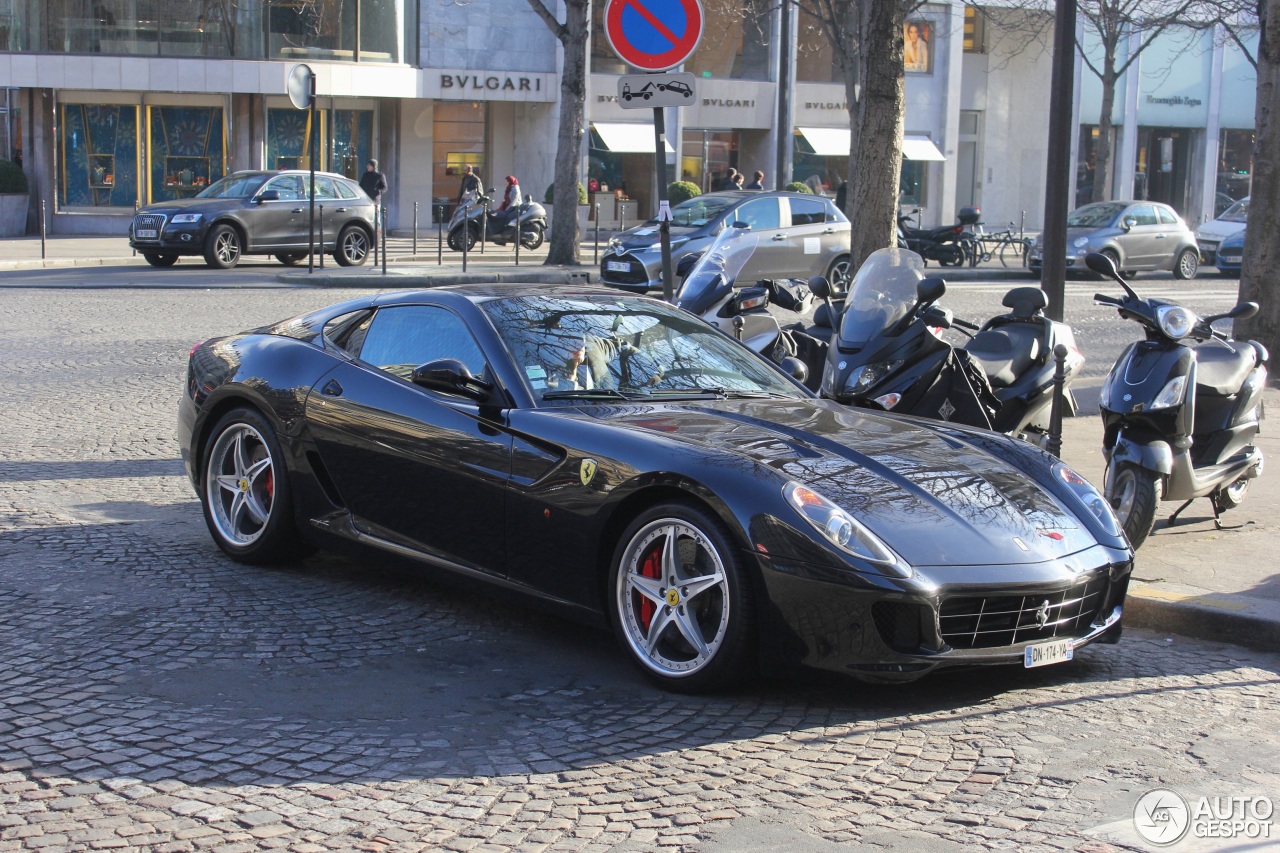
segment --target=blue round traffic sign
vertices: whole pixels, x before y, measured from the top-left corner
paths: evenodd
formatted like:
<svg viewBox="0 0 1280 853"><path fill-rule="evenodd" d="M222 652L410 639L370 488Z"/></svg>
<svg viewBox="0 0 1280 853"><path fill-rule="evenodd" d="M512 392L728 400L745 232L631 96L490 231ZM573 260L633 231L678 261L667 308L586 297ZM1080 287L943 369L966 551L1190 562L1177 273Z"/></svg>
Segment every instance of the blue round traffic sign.
<svg viewBox="0 0 1280 853"><path fill-rule="evenodd" d="M625 62L638 69L650 72L665 71L686 61L696 48L701 38L704 20L700 0L608 0L604 14L606 36L615 53Z"/></svg>

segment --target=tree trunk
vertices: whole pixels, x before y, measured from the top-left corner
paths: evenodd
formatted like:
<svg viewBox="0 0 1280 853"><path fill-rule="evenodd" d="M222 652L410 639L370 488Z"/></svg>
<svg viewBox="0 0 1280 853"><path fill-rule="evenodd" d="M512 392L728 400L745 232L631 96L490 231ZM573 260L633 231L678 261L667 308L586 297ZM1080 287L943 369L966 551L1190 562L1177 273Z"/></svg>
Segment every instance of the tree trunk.
<svg viewBox="0 0 1280 853"><path fill-rule="evenodd" d="M555 166L551 236L546 264L579 264L578 190L582 144L585 122L586 76L589 0L565 0L566 14L562 41L564 59L561 73L559 125Z"/></svg>
<svg viewBox="0 0 1280 853"><path fill-rule="evenodd" d="M860 96L855 100L856 77L853 68L846 70L846 93L851 125L851 142L845 211L851 222L851 269L856 270L868 256L877 250L895 245L905 112L903 8L898 0L868 0L864 3L849 3L851 14L859 17L850 21L850 31L858 33L859 46L856 70L862 82Z"/></svg>
<svg viewBox="0 0 1280 853"><path fill-rule="evenodd" d="M1265 284L1280 266L1280 0L1258 0L1258 15L1260 28L1257 58L1257 84L1252 184L1239 295L1241 301L1256 301L1260 306L1260 312L1251 319L1235 321L1236 337L1257 339L1273 353L1280 352L1280 293Z"/></svg>
<svg viewBox="0 0 1280 853"><path fill-rule="evenodd" d="M1102 89L1097 142L1095 148L1095 163L1091 201L1096 202L1108 200L1111 193L1110 171L1112 154L1111 143L1113 128L1112 119L1117 79L1118 75L1113 73L1114 59L1107 56L1107 65L1101 81Z"/></svg>

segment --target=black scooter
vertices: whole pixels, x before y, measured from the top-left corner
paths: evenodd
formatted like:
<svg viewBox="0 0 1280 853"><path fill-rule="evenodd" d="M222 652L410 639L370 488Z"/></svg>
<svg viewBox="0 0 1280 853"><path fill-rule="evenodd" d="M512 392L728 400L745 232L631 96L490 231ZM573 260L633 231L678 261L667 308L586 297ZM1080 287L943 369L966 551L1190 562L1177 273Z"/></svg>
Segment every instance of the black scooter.
<svg viewBox="0 0 1280 853"><path fill-rule="evenodd" d="M1104 428L1104 454L1107 460L1105 492L1135 550L1152 531L1159 500L1186 501L1170 518L1170 525L1194 498L1210 496L1216 525L1221 529L1220 512L1238 506L1246 495L1250 480L1262 474L1263 452L1253 444L1263 415L1262 392L1266 384L1268 352L1258 341L1238 342L1210 327L1219 320L1249 318L1258 312L1258 304L1244 301L1225 313L1202 318L1174 301L1141 298L1121 276L1109 256L1091 252L1085 259L1090 270L1116 281L1126 293L1120 298L1096 293L1095 304L1117 306L1120 317L1142 325L1146 339L1131 344L1114 364L1102 389L1100 404Z"/></svg>
<svg viewBox="0 0 1280 853"><path fill-rule="evenodd" d="M1011 312L992 318L980 326L956 318L938 303L947 290L943 279L923 277L923 261L914 253L894 248L875 251L858 271L843 311L839 316L821 382L821 394L844 403L945 420L1000 431L1048 448L1056 363L1053 353L1058 344L1066 348L1063 414L1074 414L1076 406L1068 386L1084 365L1070 326L1046 318L1047 296L1037 287L1018 287L1007 292L1002 304ZM943 337L947 329L956 329L972 339L963 347L954 346ZM815 322L830 321L835 311L815 312Z"/></svg>
<svg viewBox="0 0 1280 853"><path fill-rule="evenodd" d="M898 217L898 239L899 247L914 251L927 261L933 260L944 266L961 266L967 258L960 242L966 236L966 228L978 222L981 212L976 208L966 208L960 210L957 224L931 229L917 229L908 226L912 215L919 212L918 209Z"/></svg>

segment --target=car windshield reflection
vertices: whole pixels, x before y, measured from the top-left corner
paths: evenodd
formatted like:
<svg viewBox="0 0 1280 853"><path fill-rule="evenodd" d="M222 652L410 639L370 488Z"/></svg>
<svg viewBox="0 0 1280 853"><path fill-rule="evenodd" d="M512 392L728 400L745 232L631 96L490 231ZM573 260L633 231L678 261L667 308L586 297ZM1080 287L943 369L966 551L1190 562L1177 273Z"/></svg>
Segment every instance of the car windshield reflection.
<svg viewBox="0 0 1280 853"><path fill-rule="evenodd" d="M625 402L630 400L752 396L800 398L807 395L757 356L690 315L662 303L645 299L602 300L582 298L516 297L485 302L484 309L506 345L529 390L538 402L570 401Z"/></svg>
<svg viewBox="0 0 1280 853"><path fill-rule="evenodd" d="M220 179L196 195L197 198L248 198L255 194L270 175L237 175L233 174Z"/></svg>
<svg viewBox="0 0 1280 853"><path fill-rule="evenodd" d="M1072 212L1068 217L1067 223L1068 227L1101 227L1111 225L1115 218L1125 209L1125 204L1110 202L1101 202L1084 206Z"/></svg>

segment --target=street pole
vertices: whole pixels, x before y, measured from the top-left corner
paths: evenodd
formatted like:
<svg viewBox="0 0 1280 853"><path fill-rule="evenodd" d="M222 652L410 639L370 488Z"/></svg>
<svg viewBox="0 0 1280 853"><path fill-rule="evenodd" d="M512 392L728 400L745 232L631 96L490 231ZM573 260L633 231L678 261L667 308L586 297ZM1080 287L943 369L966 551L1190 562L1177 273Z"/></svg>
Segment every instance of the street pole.
<svg viewBox="0 0 1280 853"><path fill-rule="evenodd" d="M309 79L310 136L308 154L310 176L309 235L308 268L309 274L314 272L316 195L315 162L318 155L318 130L316 84L316 75L312 73Z"/></svg>
<svg viewBox="0 0 1280 853"><path fill-rule="evenodd" d="M667 183L667 173L665 161L665 123L663 107L654 107L655 148L655 174L659 177L657 182L659 209L666 207L668 202ZM670 220L660 216L660 239L662 260L663 298L668 303L672 302L674 297L670 229Z"/></svg>
<svg viewBox="0 0 1280 853"><path fill-rule="evenodd" d="M1048 136L1047 180L1042 251L1041 285L1048 298L1047 316L1056 321L1062 321L1064 314L1067 241L1066 220L1069 206L1070 176L1071 123L1073 94L1076 20L1076 0L1056 0L1054 43Z"/></svg>

